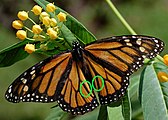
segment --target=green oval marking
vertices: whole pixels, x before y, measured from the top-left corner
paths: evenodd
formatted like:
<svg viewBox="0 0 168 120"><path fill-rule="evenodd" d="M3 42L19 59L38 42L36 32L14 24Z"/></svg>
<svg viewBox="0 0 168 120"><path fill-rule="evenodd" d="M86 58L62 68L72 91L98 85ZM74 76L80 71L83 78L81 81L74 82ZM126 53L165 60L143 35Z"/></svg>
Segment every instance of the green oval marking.
<svg viewBox="0 0 168 120"><path fill-rule="evenodd" d="M92 86L95 91L101 91L103 89L104 85L104 80L102 76L98 75L97 75L93 77L92 82ZM100 89L96 89L94 85L94 81L97 77L101 79L102 83L102 85Z"/></svg>
<svg viewBox="0 0 168 120"><path fill-rule="evenodd" d="M92 94L92 86L90 82L86 80L84 80L80 85L80 93L83 97L87 98L88 97ZM89 94L85 95L82 93L82 85L86 82L89 84L90 90Z"/></svg>

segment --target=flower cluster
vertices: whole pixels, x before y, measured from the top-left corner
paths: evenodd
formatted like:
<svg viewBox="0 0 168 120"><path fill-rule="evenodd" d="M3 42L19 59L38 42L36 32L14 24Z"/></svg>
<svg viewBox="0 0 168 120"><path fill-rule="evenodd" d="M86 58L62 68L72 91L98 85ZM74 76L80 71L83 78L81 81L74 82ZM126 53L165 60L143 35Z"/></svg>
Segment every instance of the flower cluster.
<svg viewBox="0 0 168 120"><path fill-rule="evenodd" d="M168 82L168 74L165 72L160 72L162 71L158 72L158 75L157 73L159 81L162 82Z"/></svg>
<svg viewBox="0 0 168 120"><path fill-rule="evenodd" d="M40 24L37 24L34 20L30 18L29 14L30 12L23 11L19 11L17 15L19 19L18 20L14 20L12 23L13 28L17 29L16 36L21 40L27 39L29 40L40 41L40 45L41 49L45 48L46 51L47 49L47 43L54 40L61 39L59 36L60 36L60 26L57 24L60 24L65 21L66 21L66 14L62 12L56 15L55 13L56 9L56 6L53 4L55 3L50 3L46 5L46 11L43 10L43 8L37 5L34 6L31 11L34 15L39 17ZM26 51L29 53L31 53L35 51L35 45L31 44L27 44L25 47L25 51ZM32 22L33 24L31 28L29 28L26 26L24 24L26 20L28 20ZM30 32L32 36L28 36L28 32ZM54 14L54 17L49 14L52 13Z"/></svg>
<svg viewBox="0 0 168 120"><path fill-rule="evenodd" d="M168 54L167 54L163 56L163 62L166 63L164 64L168 66Z"/></svg>
<svg viewBox="0 0 168 120"><path fill-rule="evenodd" d="M160 82L168 82L168 74L166 72L160 71L160 73L159 71L157 75ZM167 54L163 56L163 60L164 64L168 66L168 54Z"/></svg>

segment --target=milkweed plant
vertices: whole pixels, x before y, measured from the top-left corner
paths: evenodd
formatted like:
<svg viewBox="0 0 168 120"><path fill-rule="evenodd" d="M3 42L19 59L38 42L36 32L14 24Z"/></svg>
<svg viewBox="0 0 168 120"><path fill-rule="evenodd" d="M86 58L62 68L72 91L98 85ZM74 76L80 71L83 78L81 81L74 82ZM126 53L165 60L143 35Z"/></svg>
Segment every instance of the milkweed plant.
<svg viewBox="0 0 168 120"><path fill-rule="evenodd" d="M29 54L33 53L40 53L49 56L53 55L65 50L72 48L72 42L77 39L80 43L86 44L96 40L96 37L89 31L81 23L68 13L57 6L56 7L56 3L50 3L45 0L34 0L37 4L29 11L19 11L17 15L18 19L13 21L12 24L13 28L17 29L16 36L21 41L5 49L1 50L0 55L0 66L3 67L9 66L21 60L26 58ZM131 76L130 85L124 97L119 101L106 106L100 106L95 110L91 112L84 115L77 116L73 116L73 120L74 119L82 120L83 118L87 119L110 120L130 120L135 117L136 112L143 113L144 120L164 120L168 119L167 107L168 105L168 54L162 57L158 55L155 59L149 60L145 60L146 65L140 74ZM71 117L72 119L72 115L63 111L58 107L54 107L49 115L46 119L49 120L54 120L58 119L65 120ZM131 34L136 34L124 19L115 7L110 0L106 0L107 3L121 21L125 27L129 30ZM132 102L133 96L137 96L140 105L137 109L133 111L132 108L134 104ZM31 28L26 25L26 21L30 21L32 24ZM38 18L38 22L36 22L32 19L32 15Z"/></svg>

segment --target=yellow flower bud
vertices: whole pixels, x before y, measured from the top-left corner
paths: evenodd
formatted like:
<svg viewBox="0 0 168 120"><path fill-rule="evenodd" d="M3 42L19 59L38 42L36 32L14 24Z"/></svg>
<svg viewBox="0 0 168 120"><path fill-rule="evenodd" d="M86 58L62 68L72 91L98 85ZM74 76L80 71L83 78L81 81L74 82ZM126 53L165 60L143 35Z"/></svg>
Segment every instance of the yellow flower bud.
<svg viewBox="0 0 168 120"><path fill-rule="evenodd" d="M50 17L50 15L46 12L42 12L40 15L40 19L39 17L40 21L43 21L43 18L46 17Z"/></svg>
<svg viewBox="0 0 168 120"><path fill-rule="evenodd" d="M42 27L41 29L40 25L33 25L32 29L33 33L38 34L40 34L42 31Z"/></svg>
<svg viewBox="0 0 168 120"><path fill-rule="evenodd" d="M167 54L163 56L163 61L168 67L168 54Z"/></svg>
<svg viewBox="0 0 168 120"><path fill-rule="evenodd" d="M22 29L23 27L23 22L20 20L14 20L12 23L12 27L16 29Z"/></svg>
<svg viewBox="0 0 168 120"><path fill-rule="evenodd" d="M158 72L158 74L157 75L160 82L168 82L168 74L164 72Z"/></svg>
<svg viewBox="0 0 168 120"><path fill-rule="evenodd" d="M34 52L35 50L35 45L31 44L26 44L25 48L23 49L30 54Z"/></svg>
<svg viewBox="0 0 168 120"><path fill-rule="evenodd" d="M25 11L20 11L20 13L19 11L17 15L20 20L24 20L23 21L28 19L28 13Z"/></svg>
<svg viewBox="0 0 168 120"><path fill-rule="evenodd" d="M32 11L35 15L40 15L42 11L42 8L40 6L36 5L32 8L31 12Z"/></svg>
<svg viewBox="0 0 168 120"><path fill-rule="evenodd" d="M57 23L56 19L52 18L50 20L50 24L53 28L54 27L58 24Z"/></svg>
<svg viewBox="0 0 168 120"><path fill-rule="evenodd" d="M49 28L48 27L47 32L51 39L55 39L58 38L57 34L58 33L51 28Z"/></svg>
<svg viewBox="0 0 168 120"><path fill-rule="evenodd" d="M26 31L22 30L18 30L16 34L16 35L19 39L24 40L27 36L27 35Z"/></svg>
<svg viewBox="0 0 168 120"><path fill-rule="evenodd" d="M52 28L48 28L47 30L47 34L51 34L49 33L55 30Z"/></svg>
<svg viewBox="0 0 168 120"><path fill-rule="evenodd" d="M66 14L62 12L60 12L57 16L59 21L64 22L62 21L66 21Z"/></svg>
<svg viewBox="0 0 168 120"><path fill-rule="evenodd" d="M56 27L53 27L53 30L57 32L59 31L59 29L56 25Z"/></svg>
<svg viewBox="0 0 168 120"><path fill-rule="evenodd" d="M52 3L48 3L50 4L47 4L46 8L47 12L54 12L56 9L55 5Z"/></svg>
<svg viewBox="0 0 168 120"><path fill-rule="evenodd" d="M44 17L43 20L43 24L47 26L51 25L50 24L50 18L47 16L48 17Z"/></svg>

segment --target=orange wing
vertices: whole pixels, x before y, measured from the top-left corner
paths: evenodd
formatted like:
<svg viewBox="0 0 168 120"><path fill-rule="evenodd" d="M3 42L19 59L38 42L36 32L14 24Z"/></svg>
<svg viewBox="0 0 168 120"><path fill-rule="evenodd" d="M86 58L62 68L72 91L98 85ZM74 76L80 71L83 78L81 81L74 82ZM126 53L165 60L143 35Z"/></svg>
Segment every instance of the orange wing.
<svg viewBox="0 0 168 120"><path fill-rule="evenodd" d="M19 101L28 102L52 102L57 100L56 95L56 90L58 87L58 85L63 74L68 74L67 72L69 68L70 64L70 63L72 60L72 56L70 52L65 52L65 53L54 56L47 59L35 65L22 74L11 84L6 92L6 94L5 96L8 101L13 102L21 102Z"/></svg>
<svg viewBox="0 0 168 120"><path fill-rule="evenodd" d="M64 85L63 89L61 89L61 93L59 97L58 95L58 102L60 107L65 111L71 112L73 114L83 114L87 112L91 111L97 107L98 105L98 103L94 93L91 93L89 97L83 97L81 94L80 88L80 84L86 79L83 73L81 68L77 62L73 61L72 63L72 67L68 77L65 81L66 81ZM88 95L89 94L91 90L90 89L91 86L87 85L89 84L85 82L82 86L82 92L84 95Z"/></svg>
<svg viewBox="0 0 168 120"><path fill-rule="evenodd" d="M103 88L99 93L100 104L107 104L118 100L125 93L129 83L129 76L135 71L143 65L143 61L145 57L149 58L153 58L154 57L163 50L163 42L158 39L145 36L117 36L119 37L114 37L96 41L90 44L85 47L85 53L84 57L86 62L89 67L89 71L90 71L92 76L99 75L103 77L104 79L104 86ZM100 89L102 85L102 80L98 77L94 82L96 89Z"/></svg>
<svg viewBox="0 0 168 120"><path fill-rule="evenodd" d="M42 102L44 103L57 101L60 107L65 111L70 112L73 114L83 114L87 112L91 111L97 107L98 103L94 93L90 94L90 96L88 97L83 97L80 93L80 92L79 88L81 83L86 79L82 71L80 66L74 61L73 61L71 52L66 52L47 59L35 65L19 76L9 87L7 91L5 96L8 101L16 103L21 101L26 102ZM90 87L87 82L82 85L82 92L85 96L86 95L90 93Z"/></svg>
<svg viewBox="0 0 168 120"><path fill-rule="evenodd" d="M74 49L75 50L65 52L49 58L35 65L22 74L11 84L6 92L5 96L8 101L13 102L21 102L19 101L28 102L52 102L57 101L60 107L65 111L70 112L73 114L83 114L87 112L91 111L97 107L98 103L94 93L91 88L87 82L83 83L86 80L90 81L96 75L101 75L104 79L104 86L102 90L98 92L101 105L102 104L107 104L117 100L124 95L129 83L129 76L140 67L143 65L143 61L145 57L150 58L154 57L163 50L163 42L158 39L150 37L142 36L118 36L120 37L115 37L99 40L92 43L83 48L77 44ZM94 85L96 89L100 89L102 86L102 80L99 78L95 78ZM82 96L81 92L86 95L91 95L88 97ZM73 55L76 57L81 57L79 58L73 58ZM80 86L82 84L81 90L80 92ZM76 56L74 54L78 54Z"/></svg>

